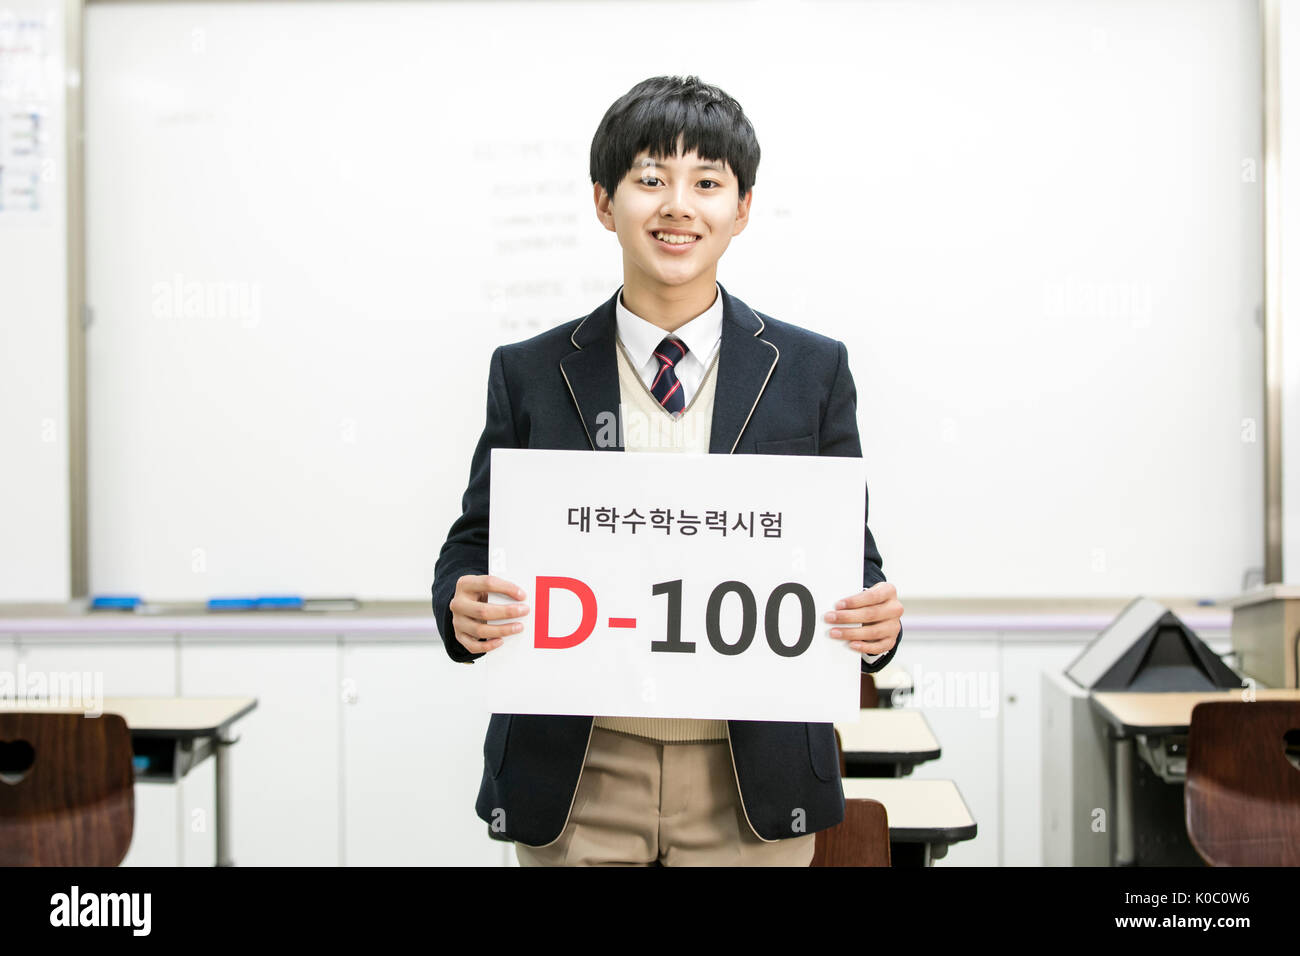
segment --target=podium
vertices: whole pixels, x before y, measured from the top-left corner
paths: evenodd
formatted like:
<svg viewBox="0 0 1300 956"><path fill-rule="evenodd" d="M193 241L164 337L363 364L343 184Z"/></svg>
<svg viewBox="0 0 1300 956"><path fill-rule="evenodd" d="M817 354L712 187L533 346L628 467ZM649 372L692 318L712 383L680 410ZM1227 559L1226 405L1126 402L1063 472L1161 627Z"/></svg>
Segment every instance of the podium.
<svg viewBox="0 0 1300 956"><path fill-rule="evenodd" d="M1220 602L1232 608L1231 638L1241 671L1266 688L1300 688L1300 585L1268 585Z"/></svg>

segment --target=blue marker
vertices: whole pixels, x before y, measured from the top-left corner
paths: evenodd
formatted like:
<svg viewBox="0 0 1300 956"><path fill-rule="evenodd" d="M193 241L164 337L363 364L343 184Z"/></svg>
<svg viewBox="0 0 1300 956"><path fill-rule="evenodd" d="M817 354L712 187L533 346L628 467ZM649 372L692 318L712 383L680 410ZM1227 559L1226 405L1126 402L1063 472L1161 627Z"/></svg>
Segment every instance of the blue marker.
<svg viewBox="0 0 1300 956"><path fill-rule="evenodd" d="M256 599L248 597L227 597L225 598L211 598L207 603L207 610L212 611L256 610Z"/></svg>
<svg viewBox="0 0 1300 956"><path fill-rule="evenodd" d="M280 596L270 595L257 598L257 610L271 610L302 609L303 599L299 596L292 596L284 595Z"/></svg>
<svg viewBox="0 0 1300 956"><path fill-rule="evenodd" d="M129 595L101 595L93 598L90 606L91 610L117 609L126 610L134 610L143 602L139 596Z"/></svg>

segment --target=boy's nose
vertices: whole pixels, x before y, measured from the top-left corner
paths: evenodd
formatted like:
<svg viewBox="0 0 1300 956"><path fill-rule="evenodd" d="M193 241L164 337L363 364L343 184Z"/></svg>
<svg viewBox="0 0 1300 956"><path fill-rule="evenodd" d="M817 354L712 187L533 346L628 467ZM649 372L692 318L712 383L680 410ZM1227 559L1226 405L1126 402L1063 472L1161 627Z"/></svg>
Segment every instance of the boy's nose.
<svg viewBox="0 0 1300 956"><path fill-rule="evenodd" d="M688 195L670 194L662 208L662 213L667 217L671 216L675 218L684 217L688 222L693 215Z"/></svg>

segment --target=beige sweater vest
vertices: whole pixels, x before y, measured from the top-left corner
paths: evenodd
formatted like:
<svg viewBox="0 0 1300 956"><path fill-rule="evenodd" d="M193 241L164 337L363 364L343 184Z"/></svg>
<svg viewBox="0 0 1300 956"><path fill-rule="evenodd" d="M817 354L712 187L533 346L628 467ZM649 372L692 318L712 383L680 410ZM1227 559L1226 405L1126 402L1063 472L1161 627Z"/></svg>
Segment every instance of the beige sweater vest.
<svg viewBox="0 0 1300 956"><path fill-rule="evenodd" d="M677 421L660 405L633 367L621 341L617 341L618 369L624 425L624 447L627 452L675 452L708 453L713 412L719 349L696 392ZM662 742L727 739L726 721L712 719L614 717L596 716L595 726Z"/></svg>

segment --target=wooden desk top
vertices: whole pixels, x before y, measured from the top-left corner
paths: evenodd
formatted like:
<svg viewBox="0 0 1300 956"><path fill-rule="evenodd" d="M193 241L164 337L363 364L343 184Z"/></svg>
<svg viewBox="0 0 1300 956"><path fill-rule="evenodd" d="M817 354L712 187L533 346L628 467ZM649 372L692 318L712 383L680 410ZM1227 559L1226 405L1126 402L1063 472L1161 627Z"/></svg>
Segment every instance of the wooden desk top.
<svg viewBox="0 0 1300 956"><path fill-rule="evenodd" d="M194 737L211 736L254 709L257 703L256 697L104 697L97 707L88 711L86 707L68 706L44 707L33 701L0 700L0 712L116 713L122 715L132 732L143 736Z"/></svg>
<svg viewBox="0 0 1300 956"><path fill-rule="evenodd" d="M842 748L847 756L878 756L884 759L901 755L918 757L922 760L937 759L941 753L939 744L921 711L907 708L869 708L859 711L859 720L854 724L836 723L835 727L840 732Z"/></svg>
<svg viewBox="0 0 1300 956"><path fill-rule="evenodd" d="M1117 731L1124 735L1143 733L1152 734L1186 733L1190 725L1192 708L1198 703L1206 701L1242 701L1245 688L1222 691L1185 692L1097 692L1092 695L1092 704L1099 714ZM1257 700L1300 700L1300 689L1255 689L1254 694Z"/></svg>
<svg viewBox="0 0 1300 956"><path fill-rule="evenodd" d="M945 779L881 778L843 778L842 783L846 799L867 798L881 802L886 808L891 839L903 842L935 842L952 843L975 838L977 826L954 781Z"/></svg>

